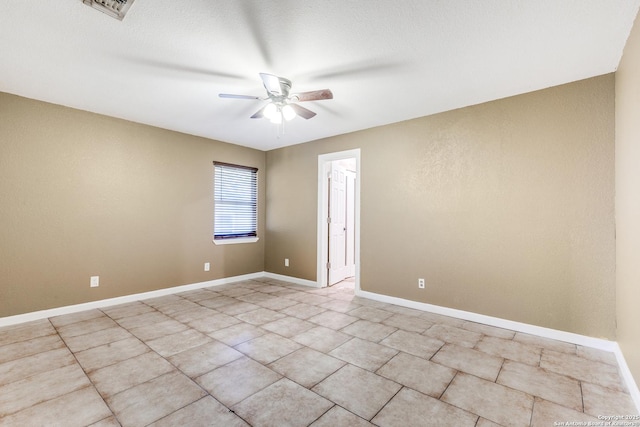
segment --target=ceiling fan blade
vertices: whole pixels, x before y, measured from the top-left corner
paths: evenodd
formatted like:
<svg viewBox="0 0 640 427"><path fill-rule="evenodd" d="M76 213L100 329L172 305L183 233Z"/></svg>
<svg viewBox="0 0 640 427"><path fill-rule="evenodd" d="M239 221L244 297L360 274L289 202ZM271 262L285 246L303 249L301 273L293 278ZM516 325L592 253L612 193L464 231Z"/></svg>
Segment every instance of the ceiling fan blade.
<svg viewBox="0 0 640 427"><path fill-rule="evenodd" d="M260 76L263 82L265 88L269 94L282 95L282 91L279 77L270 74L264 73L260 73Z"/></svg>
<svg viewBox="0 0 640 427"><path fill-rule="evenodd" d="M223 93L219 94L220 99L221 98L244 99L248 99L259 100L260 98L256 96L243 95L231 94L226 94Z"/></svg>
<svg viewBox="0 0 640 427"><path fill-rule="evenodd" d="M299 116L305 119L309 119L315 116L317 114L316 113L303 107L296 104L289 104L294 110L298 116Z"/></svg>
<svg viewBox="0 0 640 427"><path fill-rule="evenodd" d="M266 106L259 110L253 115L249 118L255 119L259 118L263 118L264 116L264 111L266 107Z"/></svg>
<svg viewBox="0 0 640 427"><path fill-rule="evenodd" d="M322 90L318 90L314 91L304 92L292 95L292 97L297 99L298 102L312 101L319 100L333 99L333 95L330 89L324 89Z"/></svg>

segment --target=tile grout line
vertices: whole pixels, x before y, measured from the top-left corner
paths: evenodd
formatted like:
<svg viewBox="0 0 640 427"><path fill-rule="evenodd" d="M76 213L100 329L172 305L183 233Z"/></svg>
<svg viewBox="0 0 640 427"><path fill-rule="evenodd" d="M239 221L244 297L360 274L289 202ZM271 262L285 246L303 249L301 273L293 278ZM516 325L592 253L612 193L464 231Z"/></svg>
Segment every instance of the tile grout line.
<svg viewBox="0 0 640 427"><path fill-rule="evenodd" d="M78 367L82 370L90 385L84 388L92 387L105 405L109 410L116 421L120 424L122 424L116 415L111 407L106 401L80 362L77 358L75 353L71 349L68 345L65 339L61 336L57 327L52 323L50 318L47 318L48 323L49 322L56 332L56 333L74 359ZM108 416L103 419L109 418ZM101 419L96 422L102 421Z"/></svg>

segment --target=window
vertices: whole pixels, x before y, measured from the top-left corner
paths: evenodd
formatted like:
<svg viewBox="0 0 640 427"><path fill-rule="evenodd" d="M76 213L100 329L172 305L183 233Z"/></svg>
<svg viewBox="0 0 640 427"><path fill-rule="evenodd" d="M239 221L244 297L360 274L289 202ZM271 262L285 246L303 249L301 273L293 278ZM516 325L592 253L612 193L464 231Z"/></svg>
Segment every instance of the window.
<svg viewBox="0 0 640 427"><path fill-rule="evenodd" d="M230 243L253 242L257 241L257 168L214 162L214 242L218 244Z"/></svg>

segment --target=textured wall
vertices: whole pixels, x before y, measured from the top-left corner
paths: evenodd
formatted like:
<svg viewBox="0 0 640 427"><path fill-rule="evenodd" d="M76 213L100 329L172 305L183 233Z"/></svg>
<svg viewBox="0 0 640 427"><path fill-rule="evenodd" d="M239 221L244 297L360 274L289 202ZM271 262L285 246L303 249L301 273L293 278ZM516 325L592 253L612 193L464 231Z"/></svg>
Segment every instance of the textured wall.
<svg viewBox="0 0 640 427"><path fill-rule="evenodd" d="M363 290L599 337L615 338L614 133L614 75L605 76L414 120L267 152L267 242L265 264L267 271L315 280L316 268L317 154L361 147L361 285ZM417 277L426 277L427 290L417 289ZM283 267L282 258L291 258L291 268Z"/></svg>
<svg viewBox="0 0 640 427"><path fill-rule="evenodd" d="M212 242L213 192L213 160L245 164L259 168L259 203L264 207L264 152L186 135L0 93L0 317L259 271L264 270L264 238L254 244L215 246ZM88 279L93 275L100 275L100 288L90 289ZM259 235L264 236L264 208L260 211ZM203 262L211 262L211 272L203 272Z"/></svg>
<svg viewBox="0 0 640 427"><path fill-rule="evenodd" d="M620 66L616 74L616 219L617 241L616 251L617 259L616 282L618 340L630 368L637 382L640 382L640 194L640 122L639 118L640 106L640 23L637 18L635 26L628 40Z"/></svg>

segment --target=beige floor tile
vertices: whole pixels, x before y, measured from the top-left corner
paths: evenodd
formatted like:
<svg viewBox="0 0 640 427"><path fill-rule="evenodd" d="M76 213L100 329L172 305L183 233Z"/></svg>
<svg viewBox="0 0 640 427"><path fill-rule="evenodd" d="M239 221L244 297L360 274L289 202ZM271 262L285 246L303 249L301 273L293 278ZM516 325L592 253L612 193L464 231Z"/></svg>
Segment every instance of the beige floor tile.
<svg viewBox="0 0 640 427"><path fill-rule="evenodd" d="M387 311L376 308L370 307L360 307L349 312L348 315L357 317L361 319L368 320L374 322L381 322L388 318L394 314Z"/></svg>
<svg viewBox="0 0 640 427"><path fill-rule="evenodd" d="M217 311L232 316L243 313L255 310L261 308L260 306L255 304L239 301L237 303L229 304L218 308Z"/></svg>
<svg viewBox="0 0 640 427"><path fill-rule="evenodd" d="M242 322L208 334L211 337L230 346L233 346L258 337L263 335L267 332L263 329L247 323Z"/></svg>
<svg viewBox="0 0 640 427"><path fill-rule="evenodd" d="M429 329L433 324L423 319L416 316L412 316L401 314L394 314L381 322L386 325L401 329L405 331L418 333L422 333Z"/></svg>
<svg viewBox="0 0 640 427"><path fill-rule="evenodd" d="M577 356L594 361L604 363L615 366L618 364L617 359L615 353L603 350L581 346L577 346Z"/></svg>
<svg viewBox="0 0 640 427"><path fill-rule="evenodd" d="M540 361L541 348L511 340L507 340L494 337L486 336L477 344L476 349L485 353L534 366L538 366Z"/></svg>
<svg viewBox="0 0 640 427"><path fill-rule="evenodd" d="M345 362L324 354L312 349L304 347L276 361L269 365L270 368L299 384L309 389L345 365Z"/></svg>
<svg viewBox="0 0 640 427"><path fill-rule="evenodd" d="M48 335L46 336L40 337L25 341L21 341L14 343L5 345L0 347L0 363L5 363L14 360L40 353L65 347L65 345L61 338L57 335Z"/></svg>
<svg viewBox="0 0 640 427"><path fill-rule="evenodd" d="M318 306L327 303L331 301L331 299L327 297L319 295L315 295L307 292L308 293L300 293L286 297L289 299L297 301L301 303Z"/></svg>
<svg viewBox="0 0 640 427"><path fill-rule="evenodd" d="M116 326L90 333L67 338L64 341L70 350L75 353L126 339L129 339L133 337L127 330L118 326Z"/></svg>
<svg viewBox="0 0 640 427"><path fill-rule="evenodd" d="M213 341L212 339L206 335L194 329L189 329L184 331L169 335L164 336L153 340L147 341L146 344L163 357L168 357L181 352Z"/></svg>
<svg viewBox="0 0 640 427"><path fill-rule="evenodd" d="M207 289L198 289L179 293L176 295L194 302L199 302L197 301L213 298L219 295L219 294Z"/></svg>
<svg viewBox="0 0 640 427"><path fill-rule="evenodd" d="M105 418L95 423L89 425L89 427L121 427L121 425L114 416L110 416L110 417Z"/></svg>
<svg viewBox="0 0 640 427"><path fill-rule="evenodd" d="M11 383L7 385L0 387L0 418L28 408L32 406L77 390L90 386L91 384L88 378L78 364L75 364L45 372L17 381Z"/></svg>
<svg viewBox="0 0 640 427"><path fill-rule="evenodd" d="M177 372L171 372L112 396L107 401L118 419L124 427L130 427L145 426L166 416L200 399L206 395L205 391L187 377Z"/></svg>
<svg viewBox="0 0 640 427"><path fill-rule="evenodd" d="M394 356L399 352L397 350L357 338L353 339L340 346L327 354L367 370L374 372L390 360Z"/></svg>
<svg viewBox="0 0 640 427"><path fill-rule="evenodd" d="M531 422L531 427L547 427L560 425L560 423L573 422L575 426L582 422L587 423L592 422L595 427L599 421L603 421L582 412L573 410L539 398L536 398L535 400Z"/></svg>
<svg viewBox="0 0 640 427"><path fill-rule="evenodd" d="M232 288L219 291L219 294L224 295L230 297L237 297L239 296L251 294L255 292L254 290L244 287L236 287ZM258 288L263 290L263 287Z"/></svg>
<svg viewBox="0 0 640 427"><path fill-rule="evenodd" d="M181 300L162 306L156 307L157 310L165 315L172 316L180 312L198 308L201 306L197 303L190 301L186 299L179 299Z"/></svg>
<svg viewBox="0 0 640 427"><path fill-rule="evenodd" d="M304 332L316 326L315 324L293 317L286 317L267 323L261 326L263 328L282 336L289 338Z"/></svg>
<svg viewBox="0 0 640 427"><path fill-rule="evenodd" d="M306 426L317 419L335 404L313 392L285 378L284 378L267 387L237 404L233 408L234 412L250 423L251 425L269 427L294 426Z"/></svg>
<svg viewBox="0 0 640 427"><path fill-rule="evenodd" d="M487 420L483 418L479 418L478 423L477 421L476 427L503 427L498 424L491 421ZM554 424L549 424L549 426L552 426Z"/></svg>
<svg viewBox="0 0 640 427"><path fill-rule="evenodd" d="M188 426L232 427L249 427L249 425L219 402L210 396L207 396L149 425L149 427L165 427Z"/></svg>
<svg viewBox="0 0 640 427"><path fill-rule="evenodd" d="M267 425L287 419L302 425L374 425L365 416L374 417L378 425L413 423L417 425L465 425L469 416L477 420L476 427L524 425L527 413L535 426L570 420L596 421L595 414L634 411L613 353L357 297L353 288L309 288L266 279L253 280L93 310L0 328L0 425L37 425L45 412L66 425L105 427L121 425L98 395L119 403L122 425L248 425L227 408L236 405L252 414L253 423ZM312 404L305 419L289 415L305 405L305 398ZM275 398L285 409L266 407L265 402ZM312 403L333 399L319 409ZM181 386L186 387L187 402L182 400ZM588 415L575 410L583 403ZM302 404L295 404L299 392Z"/></svg>
<svg viewBox="0 0 640 427"><path fill-rule="evenodd" d="M197 382L215 398L228 407L230 407L257 392L279 380L282 376L274 371L247 357L243 357L226 365L197 378Z"/></svg>
<svg viewBox="0 0 640 427"><path fill-rule="evenodd" d="M217 313L196 319L187 323L189 326L205 334L208 334L227 327L240 323L240 321L236 317L227 315L222 313Z"/></svg>
<svg viewBox="0 0 640 427"><path fill-rule="evenodd" d="M163 358L153 352L148 352L120 362L94 371L88 374L92 382L100 393L100 394L106 398L175 370L174 366Z"/></svg>
<svg viewBox="0 0 640 427"><path fill-rule="evenodd" d="M119 325L127 329L140 327L158 324L167 321L172 320L170 317L154 309L155 310L146 312L136 315L127 317L123 317L116 320Z"/></svg>
<svg viewBox="0 0 640 427"><path fill-rule="evenodd" d="M89 320L106 316L102 311L97 309L92 310L88 310L75 313L62 315L49 318L49 321L57 328L82 321Z"/></svg>
<svg viewBox="0 0 640 427"><path fill-rule="evenodd" d="M160 323L133 328L129 329L129 332L144 342L159 338L164 336L173 334L184 331L189 328L188 326L175 320L168 320Z"/></svg>
<svg viewBox="0 0 640 427"><path fill-rule="evenodd" d="M235 346L235 349L264 364L270 363L302 347L299 343L272 333L269 333L245 342Z"/></svg>
<svg viewBox="0 0 640 427"><path fill-rule="evenodd" d="M171 318L179 322L186 324L193 321L219 313L217 310L208 307L198 306L198 307L173 314Z"/></svg>
<svg viewBox="0 0 640 427"><path fill-rule="evenodd" d="M327 353L353 338L350 335L320 326L318 326L303 333L292 337L292 340L321 352Z"/></svg>
<svg viewBox="0 0 640 427"><path fill-rule="evenodd" d="M59 349L51 350L0 364L0 387L16 381L38 374L77 363L76 360L67 348L61 348Z"/></svg>
<svg viewBox="0 0 640 427"><path fill-rule="evenodd" d="M66 325L58 328L59 335L65 340L69 338L92 333L109 328L118 327L117 323L106 315L103 316Z"/></svg>
<svg viewBox="0 0 640 427"><path fill-rule="evenodd" d="M144 353L150 351L149 348L136 338L130 338L101 346L92 348L81 352L75 353L75 357L86 372L90 372L100 368L105 367Z"/></svg>
<svg viewBox="0 0 640 427"><path fill-rule="evenodd" d="M505 339L513 339L515 335L514 331L474 322L465 322L461 327L466 330L481 333L481 334L495 337Z"/></svg>
<svg viewBox="0 0 640 427"><path fill-rule="evenodd" d="M371 427L373 424L337 405L336 405L328 411L316 421L309 426L312 427L336 427L340 426L349 427Z"/></svg>
<svg viewBox="0 0 640 427"><path fill-rule="evenodd" d="M315 386L312 390L364 419L369 420L400 390L401 386L378 375L352 365L347 365Z"/></svg>
<svg viewBox="0 0 640 427"><path fill-rule="evenodd" d="M151 306L155 308L161 307L175 303L183 300L184 299L177 295L166 295L160 297L152 298L144 300L142 302Z"/></svg>
<svg viewBox="0 0 640 427"><path fill-rule="evenodd" d="M229 304L233 304L238 302L238 299L220 295L212 298L199 301L198 300L198 304L207 308L216 309Z"/></svg>
<svg viewBox="0 0 640 427"><path fill-rule="evenodd" d="M559 374L547 371L541 368L507 360L504 364L497 380L497 383L510 387L578 411L582 411L582 392L578 381Z"/></svg>
<svg viewBox="0 0 640 427"><path fill-rule="evenodd" d="M320 307L302 303L298 303L295 305L293 305L279 311L283 314L305 320L324 312L328 310L327 309Z"/></svg>
<svg viewBox="0 0 640 427"><path fill-rule="evenodd" d="M332 311L328 310L321 313L308 319L309 321L321 326L327 327L332 329L337 330L341 329L350 324L360 319L355 317L345 314Z"/></svg>
<svg viewBox="0 0 640 427"><path fill-rule="evenodd" d="M435 398L439 398L450 383L456 373L455 370L426 360L422 358L403 353L399 353L377 371L377 374L403 385Z"/></svg>
<svg viewBox="0 0 640 427"><path fill-rule="evenodd" d="M603 387L585 382L582 382L582 390L584 402L584 412L596 417L599 415L611 415L615 414L620 415L638 415L638 411L635 406L629 394L611 390Z"/></svg>
<svg viewBox="0 0 640 427"><path fill-rule="evenodd" d="M443 395L442 400L455 406L499 424L507 426L529 426L533 404L533 397L522 392L463 373L458 373Z"/></svg>
<svg viewBox="0 0 640 427"><path fill-rule="evenodd" d="M29 407L5 418L0 418L0 425L5 426L48 426L83 427L93 424L111 416L111 411L94 388L89 386Z"/></svg>
<svg viewBox="0 0 640 427"><path fill-rule="evenodd" d="M475 426L478 417L441 401L425 395L413 390L403 388L375 417L372 421L375 425L382 427L411 426L431 426L438 427L442 426L471 427Z"/></svg>
<svg viewBox="0 0 640 427"><path fill-rule="evenodd" d="M168 357L170 362L185 374L192 378L194 378L211 371L218 367L226 364L243 356L240 352L222 343L216 341L201 345Z"/></svg>
<svg viewBox="0 0 640 427"><path fill-rule="evenodd" d="M451 344L455 344L464 347L472 348L479 342L482 337L482 334L449 325L435 324L433 326L425 331L424 335L432 337Z"/></svg>
<svg viewBox="0 0 640 427"><path fill-rule="evenodd" d="M236 297L236 300L252 303L257 305L261 302L269 301L277 298L276 296L265 293L259 292L255 292L253 293Z"/></svg>
<svg viewBox="0 0 640 427"><path fill-rule="evenodd" d="M237 315L236 318L248 323L258 326L286 317L281 313L271 310L264 308L260 308L260 309Z"/></svg>
<svg viewBox="0 0 640 427"><path fill-rule="evenodd" d="M571 354L576 354L576 345L569 343L557 340L541 337L523 333L517 332L514 337L514 341L529 345L535 347Z"/></svg>
<svg viewBox="0 0 640 427"><path fill-rule="evenodd" d="M292 300L285 298L274 298L269 300L261 301L256 302L256 305L272 310L277 311L299 304L299 301ZM274 295L276 294L271 294Z"/></svg>
<svg viewBox="0 0 640 427"><path fill-rule="evenodd" d="M133 302L129 303L123 304L103 308L100 310L111 318L115 320L120 319L126 317L130 317L135 316L146 313L155 311L155 309L148 305L141 302Z"/></svg>
<svg viewBox="0 0 640 427"><path fill-rule="evenodd" d="M379 342L397 330L397 328L366 320L359 320L340 330L340 331L357 337L366 340L374 342Z"/></svg>
<svg viewBox="0 0 640 427"><path fill-rule="evenodd" d="M623 383L619 375L617 367L608 364L590 360L574 355L545 350L542 355L540 366L545 369L583 381L599 385L617 391L625 392L626 388Z"/></svg>
<svg viewBox="0 0 640 427"><path fill-rule="evenodd" d="M398 314L414 317L421 317L425 312L423 311L409 308L390 304L386 304L384 308L385 310L393 313Z"/></svg>
<svg viewBox="0 0 640 427"><path fill-rule="evenodd" d="M445 344L431 359L432 361L451 368L494 382L497 378L504 361L504 359L481 352L480 351L458 346L453 344Z"/></svg>
<svg viewBox="0 0 640 427"><path fill-rule="evenodd" d="M343 313L346 313L350 311L358 308L363 306L354 303L350 301L338 300L333 300L326 303L321 304L319 307Z"/></svg>
<svg viewBox="0 0 640 427"><path fill-rule="evenodd" d="M437 339L415 333L398 330L380 342L380 344L420 357L427 359L430 359L445 343Z"/></svg>
<svg viewBox="0 0 640 427"><path fill-rule="evenodd" d="M467 321L460 319L448 316L438 314L429 312L421 312L420 317L434 324L447 325L456 327L461 328Z"/></svg>

